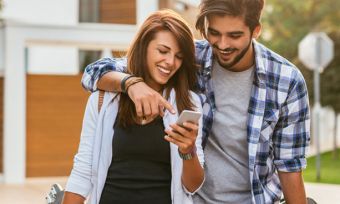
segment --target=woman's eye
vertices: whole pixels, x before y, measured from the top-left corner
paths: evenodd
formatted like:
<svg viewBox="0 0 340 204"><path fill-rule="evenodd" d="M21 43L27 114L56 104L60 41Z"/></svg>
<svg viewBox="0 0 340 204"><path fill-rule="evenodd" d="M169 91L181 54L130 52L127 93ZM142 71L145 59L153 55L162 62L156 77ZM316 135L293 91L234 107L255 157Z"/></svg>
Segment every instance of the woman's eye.
<svg viewBox="0 0 340 204"><path fill-rule="evenodd" d="M183 56L181 55L176 55L177 59L182 60L183 58Z"/></svg>
<svg viewBox="0 0 340 204"><path fill-rule="evenodd" d="M157 50L162 54L166 54L168 52L165 50L159 50L161 49Z"/></svg>

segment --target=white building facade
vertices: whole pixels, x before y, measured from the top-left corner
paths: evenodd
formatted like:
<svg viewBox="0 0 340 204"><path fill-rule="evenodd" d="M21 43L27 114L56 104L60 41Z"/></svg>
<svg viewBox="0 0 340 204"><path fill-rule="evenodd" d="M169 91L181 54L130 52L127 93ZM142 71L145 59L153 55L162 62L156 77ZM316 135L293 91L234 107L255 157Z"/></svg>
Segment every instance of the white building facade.
<svg viewBox="0 0 340 204"><path fill-rule="evenodd" d="M27 74L44 74L71 75L79 73L79 61L78 50L126 50L134 35L137 29L137 25L125 25L86 23L79 23L78 19L79 15L79 0L5 0L2 15L4 22L0 30L0 68L4 78L4 108L3 159L3 171L2 180L6 183L15 183L19 184L24 182L26 178L26 158L27 154L26 149L26 80ZM158 9L158 1L154 0L148 0L147 4L141 0L136 0L136 6L137 22L141 22L152 12Z"/></svg>

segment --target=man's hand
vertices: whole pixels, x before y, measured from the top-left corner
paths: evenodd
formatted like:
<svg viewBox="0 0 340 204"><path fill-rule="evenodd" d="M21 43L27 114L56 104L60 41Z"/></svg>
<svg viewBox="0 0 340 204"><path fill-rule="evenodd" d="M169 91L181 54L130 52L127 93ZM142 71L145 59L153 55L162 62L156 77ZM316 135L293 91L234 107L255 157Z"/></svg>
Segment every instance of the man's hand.
<svg viewBox="0 0 340 204"><path fill-rule="evenodd" d="M175 112L172 106L156 91L151 88L143 82L138 82L128 87L128 94L131 99L135 104L137 116L142 117L154 117L159 115L164 116L164 111L166 108L169 112L174 114ZM97 84L99 89L109 91L117 92L121 92L121 80L129 74L117 72L108 72L102 76L99 80ZM132 79L130 77L127 81Z"/></svg>
<svg viewBox="0 0 340 204"><path fill-rule="evenodd" d="M142 82L138 82L138 83L131 85L128 89L128 95L134 103L135 104L137 116L142 117L154 117L158 115L162 116L163 118L164 114L164 110L167 109L170 113L174 114L175 112L173 108L170 103L166 100L156 91L149 87L146 83Z"/></svg>

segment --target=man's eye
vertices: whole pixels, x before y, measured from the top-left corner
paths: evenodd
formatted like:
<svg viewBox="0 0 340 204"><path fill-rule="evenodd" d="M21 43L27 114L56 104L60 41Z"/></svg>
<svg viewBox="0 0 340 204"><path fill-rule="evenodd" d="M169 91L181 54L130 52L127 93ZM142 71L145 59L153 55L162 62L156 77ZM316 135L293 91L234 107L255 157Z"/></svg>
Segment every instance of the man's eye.
<svg viewBox="0 0 340 204"><path fill-rule="evenodd" d="M240 38L242 36L240 35L231 35L230 37L234 39Z"/></svg>
<svg viewBox="0 0 340 204"><path fill-rule="evenodd" d="M219 33L214 31L209 31L209 34L215 36L219 35Z"/></svg>

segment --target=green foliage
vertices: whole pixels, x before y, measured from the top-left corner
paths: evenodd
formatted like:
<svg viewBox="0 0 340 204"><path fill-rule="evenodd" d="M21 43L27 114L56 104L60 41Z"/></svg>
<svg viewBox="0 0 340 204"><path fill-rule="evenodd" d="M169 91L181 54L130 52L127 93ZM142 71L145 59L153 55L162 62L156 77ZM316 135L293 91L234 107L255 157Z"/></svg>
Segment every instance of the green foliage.
<svg viewBox="0 0 340 204"><path fill-rule="evenodd" d="M321 155L321 166L320 173L321 173L320 177L320 181L321 183L325 183L340 184L340 176L339 172L340 166L340 159L334 160L332 156L332 152L327 152L322 154ZM305 181L310 182L316 182L316 157L311 157L307 159L307 167L303 172L303 176ZM339 148L338 151L340 150Z"/></svg>
<svg viewBox="0 0 340 204"><path fill-rule="evenodd" d="M335 46L335 55L332 62L324 71L321 75L320 83L321 97L321 102L322 106L330 106L335 109L336 112L340 113L340 26L339 22L340 16L340 0L305 0L301 1L293 0L266 0L266 5L262 20L263 32L260 41L270 48L282 55L299 67L306 80L309 91L310 100L313 104L313 73L304 67L298 59L298 44L309 32L316 31L326 32L333 41Z"/></svg>

